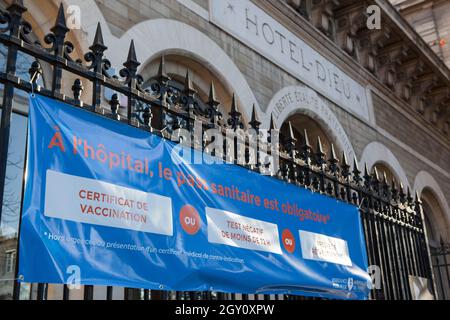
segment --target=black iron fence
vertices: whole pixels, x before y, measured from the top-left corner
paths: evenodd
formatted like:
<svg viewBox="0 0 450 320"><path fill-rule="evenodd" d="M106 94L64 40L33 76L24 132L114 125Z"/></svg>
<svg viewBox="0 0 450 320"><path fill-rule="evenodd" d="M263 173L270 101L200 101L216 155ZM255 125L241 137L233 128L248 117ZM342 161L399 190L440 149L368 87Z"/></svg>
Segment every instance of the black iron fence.
<svg viewBox="0 0 450 320"><path fill-rule="evenodd" d="M432 248L431 252L431 256L434 274L435 276L436 292L439 298L443 300L450 300L450 244L445 242L441 239L439 246Z"/></svg>
<svg viewBox="0 0 450 320"><path fill-rule="evenodd" d="M192 129L195 121L200 121L204 130L215 128L222 130L228 129L251 128L258 132L261 126L254 107L251 122L244 124L235 99L227 116L220 113L213 83L210 88L209 99L200 104L188 73L182 90L177 90L169 83L170 79L165 70L164 56L160 62L159 69L149 89L142 89L143 79L138 73L139 64L132 41L128 56L118 75L109 74L111 65L104 55L106 49L99 24L94 42L84 56L84 61L71 58L74 50L73 44L65 39L70 30L66 26L63 6L60 7L55 24L44 38L44 44L31 40L32 26L22 18L26 10L21 0L15 0L7 9L0 12L0 43L8 49L5 70L0 71L0 83L4 85L1 121L0 150L0 208L2 208L7 164L8 150L15 141L10 141L11 123L14 96L16 91L35 92L111 118L111 121L121 121L158 135L168 136L172 130L179 128ZM296 149L297 141L291 130L281 141L274 151L280 162L279 170L273 173L275 177L355 205L359 207L364 228L369 265L374 266L374 273L379 270L380 280L371 292L371 299L413 299L408 278L412 276L426 278L433 284L433 278L420 198L394 181L388 181L385 175L380 177L376 171L370 173L367 167L360 170L355 158L350 165L345 153L339 160L332 146L329 156L324 153L319 139L314 153L306 131L300 149ZM125 289L125 298L158 299L220 299L237 296L210 292L172 292ZM18 53L29 55L34 60L29 67L29 79L23 79L16 75ZM52 72L51 87L39 86L37 81L42 74L42 64L48 65ZM38 284L37 299L45 299L48 285ZM197 141L192 138L192 147L203 150L208 141ZM106 104L102 94L106 87L115 92ZM85 286L84 299L93 299L93 286ZM262 165L244 164L248 168L258 172L264 169ZM15 281L14 298L18 299L20 295L20 285ZM230 153L225 145L219 156L227 157ZM90 99L82 99L87 86L91 94ZM106 299L112 299L112 288L107 287ZM120 105L119 94L126 97L126 105ZM65 285L63 299L69 298L69 291ZM248 143L243 156L249 161ZM66 85L69 78L77 78L71 86ZM272 138L269 133L266 144L273 146ZM241 155L239 150L234 150L234 160ZM63 91L67 87L71 88L71 95Z"/></svg>

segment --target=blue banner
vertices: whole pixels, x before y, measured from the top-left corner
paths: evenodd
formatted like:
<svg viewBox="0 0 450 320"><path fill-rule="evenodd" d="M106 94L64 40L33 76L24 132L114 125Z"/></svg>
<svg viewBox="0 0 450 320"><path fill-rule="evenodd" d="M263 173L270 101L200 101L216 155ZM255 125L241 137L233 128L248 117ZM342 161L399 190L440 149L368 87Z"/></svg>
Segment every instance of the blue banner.
<svg viewBox="0 0 450 320"><path fill-rule="evenodd" d="M40 96L30 97L26 185L21 227L19 254L19 277L23 282L72 283L154 289L189 291L213 291L244 293L285 293L343 299L367 299L370 285L362 224L356 207L232 164L212 164L210 156L192 151L206 161L199 164L190 164L175 151L179 146L150 133L84 110Z"/></svg>

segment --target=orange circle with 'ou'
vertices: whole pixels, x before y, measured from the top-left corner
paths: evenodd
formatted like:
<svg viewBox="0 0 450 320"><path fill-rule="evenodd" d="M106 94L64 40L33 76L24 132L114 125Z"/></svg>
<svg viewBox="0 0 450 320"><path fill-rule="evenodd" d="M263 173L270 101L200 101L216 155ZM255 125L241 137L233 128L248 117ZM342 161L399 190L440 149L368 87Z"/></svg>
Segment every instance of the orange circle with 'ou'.
<svg viewBox="0 0 450 320"><path fill-rule="evenodd" d="M184 231L189 234L192 235L196 234L199 231L201 222L200 217L197 211L193 206L189 205L186 205L181 208L179 217L181 225Z"/></svg>
<svg viewBox="0 0 450 320"><path fill-rule="evenodd" d="M295 239L293 235L289 229L284 229L282 233L282 240L284 248L290 253L293 253L295 250Z"/></svg>

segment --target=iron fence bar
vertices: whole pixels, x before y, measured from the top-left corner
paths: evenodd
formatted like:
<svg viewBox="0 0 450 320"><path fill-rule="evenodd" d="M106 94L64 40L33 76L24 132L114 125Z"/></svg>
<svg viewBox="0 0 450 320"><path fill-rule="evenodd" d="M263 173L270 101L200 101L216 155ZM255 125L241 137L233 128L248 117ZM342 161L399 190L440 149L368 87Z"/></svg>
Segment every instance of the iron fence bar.
<svg viewBox="0 0 450 320"><path fill-rule="evenodd" d="M106 300L113 300L113 287L111 286L107 286L106 291Z"/></svg>
<svg viewBox="0 0 450 320"><path fill-rule="evenodd" d="M144 289L144 300L150 300L150 290L148 289Z"/></svg>
<svg viewBox="0 0 450 320"><path fill-rule="evenodd" d="M381 251L379 243L380 243L377 228L377 219L373 211L373 198L370 193L366 193L365 197L367 200L367 206L369 221L369 226L371 233L374 245L374 254L376 265L380 267L381 273L381 280L383 284L383 289L379 290L383 293L382 299L386 299L386 289L388 288L386 278L386 268L384 264L384 259L382 258ZM365 182L367 190L369 192L370 184L370 177L366 169L365 178Z"/></svg>
<svg viewBox="0 0 450 320"><path fill-rule="evenodd" d="M384 210L383 202L382 200L378 202L378 215L380 219L384 219L383 223L380 223L379 226L382 240L383 248L385 259L387 263L388 273L387 275L389 280L390 288L390 293L393 300L397 300L398 298L396 290L396 285L395 269L393 265L393 261L392 257L390 253L390 247L391 243L388 238L388 233L387 229L389 221L386 218Z"/></svg>
<svg viewBox="0 0 450 320"><path fill-rule="evenodd" d="M419 234L413 230L411 230L411 232L413 236L413 240L415 244L414 247L417 255L418 263L418 274L416 275L423 277L425 274L425 266L424 259L422 254L423 252L420 248L421 243L421 239Z"/></svg>
<svg viewBox="0 0 450 320"><path fill-rule="evenodd" d="M0 123L0 203L0 220L1 222L3 208L6 177L7 163L11 129L12 107L14 95L14 85L8 81L4 87L4 93L2 107L2 111ZM13 1L13 4L8 7L8 13L10 20L8 25L10 38L19 39L21 32L21 28L22 15L27 9L21 4ZM12 43L7 46L8 50L6 68L6 73L9 79L16 78L16 67L18 52L18 47L16 43ZM4 14L7 14L2 12L2 19Z"/></svg>
<svg viewBox="0 0 450 320"><path fill-rule="evenodd" d="M25 142L25 147L24 164L22 173L21 196L19 217L18 230L18 236L20 236L22 222L21 219L23 211L23 203L25 191L25 184L27 173L27 165L28 143L28 138ZM20 275L19 274L19 239L17 240L16 251L15 272L13 292L13 300L20 300L20 292L21 286L19 280ZM28 137L28 131L29 129L27 124L26 134ZM0 223L1 221L1 214L0 216Z"/></svg>
<svg viewBox="0 0 450 320"><path fill-rule="evenodd" d="M94 286L92 285L84 285L84 300L93 300Z"/></svg>
<svg viewBox="0 0 450 320"><path fill-rule="evenodd" d="M403 284L401 275L402 269L399 259L399 255L395 253L398 252L398 244L395 239L395 232L394 225L391 219L393 215L392 212L393 208L387 201L384 207L385 213L388 217L388 221L386 223L386 228L390 255L393 267L395 284L394 289L395 287L397 297L400 299L404 299L403 288Z"/></svg>
<svg viewBox="0 0 450 320"><path fill-rule="evenodd" d="M44 283L38 283L37 290L37 300L46 300L47 296L47 289L48 285Z"/></svg>
<svg viewBox="0 0 450 320"><path fill-rule="evenodd" d="M399 267L396 263L396 259L393 255L393 247L394 243L392 240L391 223L388 219L383 225L384 236L387 248L387 255L390 262L390 268L392 273L393 289L394 299L398 300L402 298L400 291L400 287L399 282L400 278L398 273L399 271ZM382 210L383 214L388 215L387 211L386 206L382 203Z"/></svg>
<svg viewBox="0 0 450 320"><path fill-rule="evenodd" d="M445 291L444 282L442 278L441 269L439 265L435 265L434 268L436 268L437 274L437 276L439 280L437 283L439 283L441 291L444 296L444 300L445 298ZM439 264L440 256L437 256L435 257Z"/></svg>
<svg viewBox="0 0 450 320"><path fill-rule="evenodd" d="M430 245L429 246L427 231L425 227L425 220L424 213L421 200L418 194L416 192L415 206L415 210L420 222L419 226L422 233L423 238L423 242L426 257L425 256L428 273L425 277L430 279L432 288L432 293L437 299L437 294L435 282L434 278L433 269L431 258ZM448 275L448 268L447 273Z"/></svg>
<svg viewBox="0 0 450 320"><path fill-rule="evenodd" d="M402 267L401 268L401 278L403 283L402 287L403 295L406 299L410 298L408 287L408 275L411 269L411 259L408 259L409 250L405 241L404 231L399 224L394 224L396 231L396 235L395 240L398 246L399 250L396 251L399 256L400 262ZM395 215L399 215L399 208L395 208Z"/></svg>
<svg viewBox="0 0 450 320"><path fill-rule="evenodd" d="M63 298L61 299L65 300L69 300L70 298L70 292L69 288L67 284L64 284L63 287Z"/></svg>
<svg viewBox="0 0 450 320"><path fill-rule="evenodd" d="M392 272L388 257L387 256L384 236L383 231L383 224L381 221L380 214L375 209L374 215L375 231L376 237L379 243L379 252L380 256L383 266L384 276L386 279L386 299L391 300L395 298L393 293L391 273Z"/></svg>
<svg viewBox="0 0 450 320"><path fill-rule="evenodd" d="M443 256L444 260L444 264L443 265L445 268L446 273L447 277L447 288L450 288L450 275L449 268L450 264L448 262L447 258L447 254L444 250ZM444 299L448 298L447 297L447 290L443 290Z"/></svg>
<svg viewBox="0 0 450 320"><path fill-rule="evenodd" d="M401 262L401 253L399 249L399 244L396 239L396 234L395 225L392 221L393 217L393 212L394 208L392 206L389 198L389 202L386 202L385 209L388 216L387 226L389 246L390 246L390 252L391 258L393 262L394 275L394 279L396 279L396 283L395 288L396 288L399 299L405 299L405 294L404 289L405 283L403 282L404 278L402 276L404 269Z"/></svg>
<svg viewBox="0 0 450 320"><path fill-rule="evenodd" d="M370 222L368 218L366 210L360 208L359 212L362 220L362 224L364 229L364 233L366 241L366 249L368 256L368 266L375 265L375 258L373 253L372 236L371 238L370 228L369 224ZM371 294L372 298L373 296L378 297L378 291L376 290L371 290Z"/></svg>

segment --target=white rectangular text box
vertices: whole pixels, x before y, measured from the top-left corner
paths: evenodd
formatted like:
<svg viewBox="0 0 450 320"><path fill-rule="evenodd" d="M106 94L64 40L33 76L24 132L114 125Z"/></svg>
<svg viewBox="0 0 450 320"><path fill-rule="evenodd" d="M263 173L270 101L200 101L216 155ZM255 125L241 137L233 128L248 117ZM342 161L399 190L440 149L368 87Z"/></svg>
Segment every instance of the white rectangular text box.
<svg viewBox="0 0 450 320"><path fill-rule="evenodd" d="M265 251L273 253L282 254L279 240L278 227L276 224L266 222L242 216L227 211L207 207L206 210L208 230L208 241L211 243L223 244L235 247L253 250Z"/></svg>
<svg viewBox="0 0 450 320"><path fill-rule="evenodd" d="M47 169L46 179L45 202L45 216L78 222L159 234L173 236L172 209L171 199L167 197L96 180L66 174Z"/></svg>
<svg viewBox="0 0 450 320"><path fill-rule="evenodd" d="M349 254L347 243L345 240L307 231L299 230L301 246L302 256L304 259L328 262L347 266L351 266L352 264Z"/></svg>

